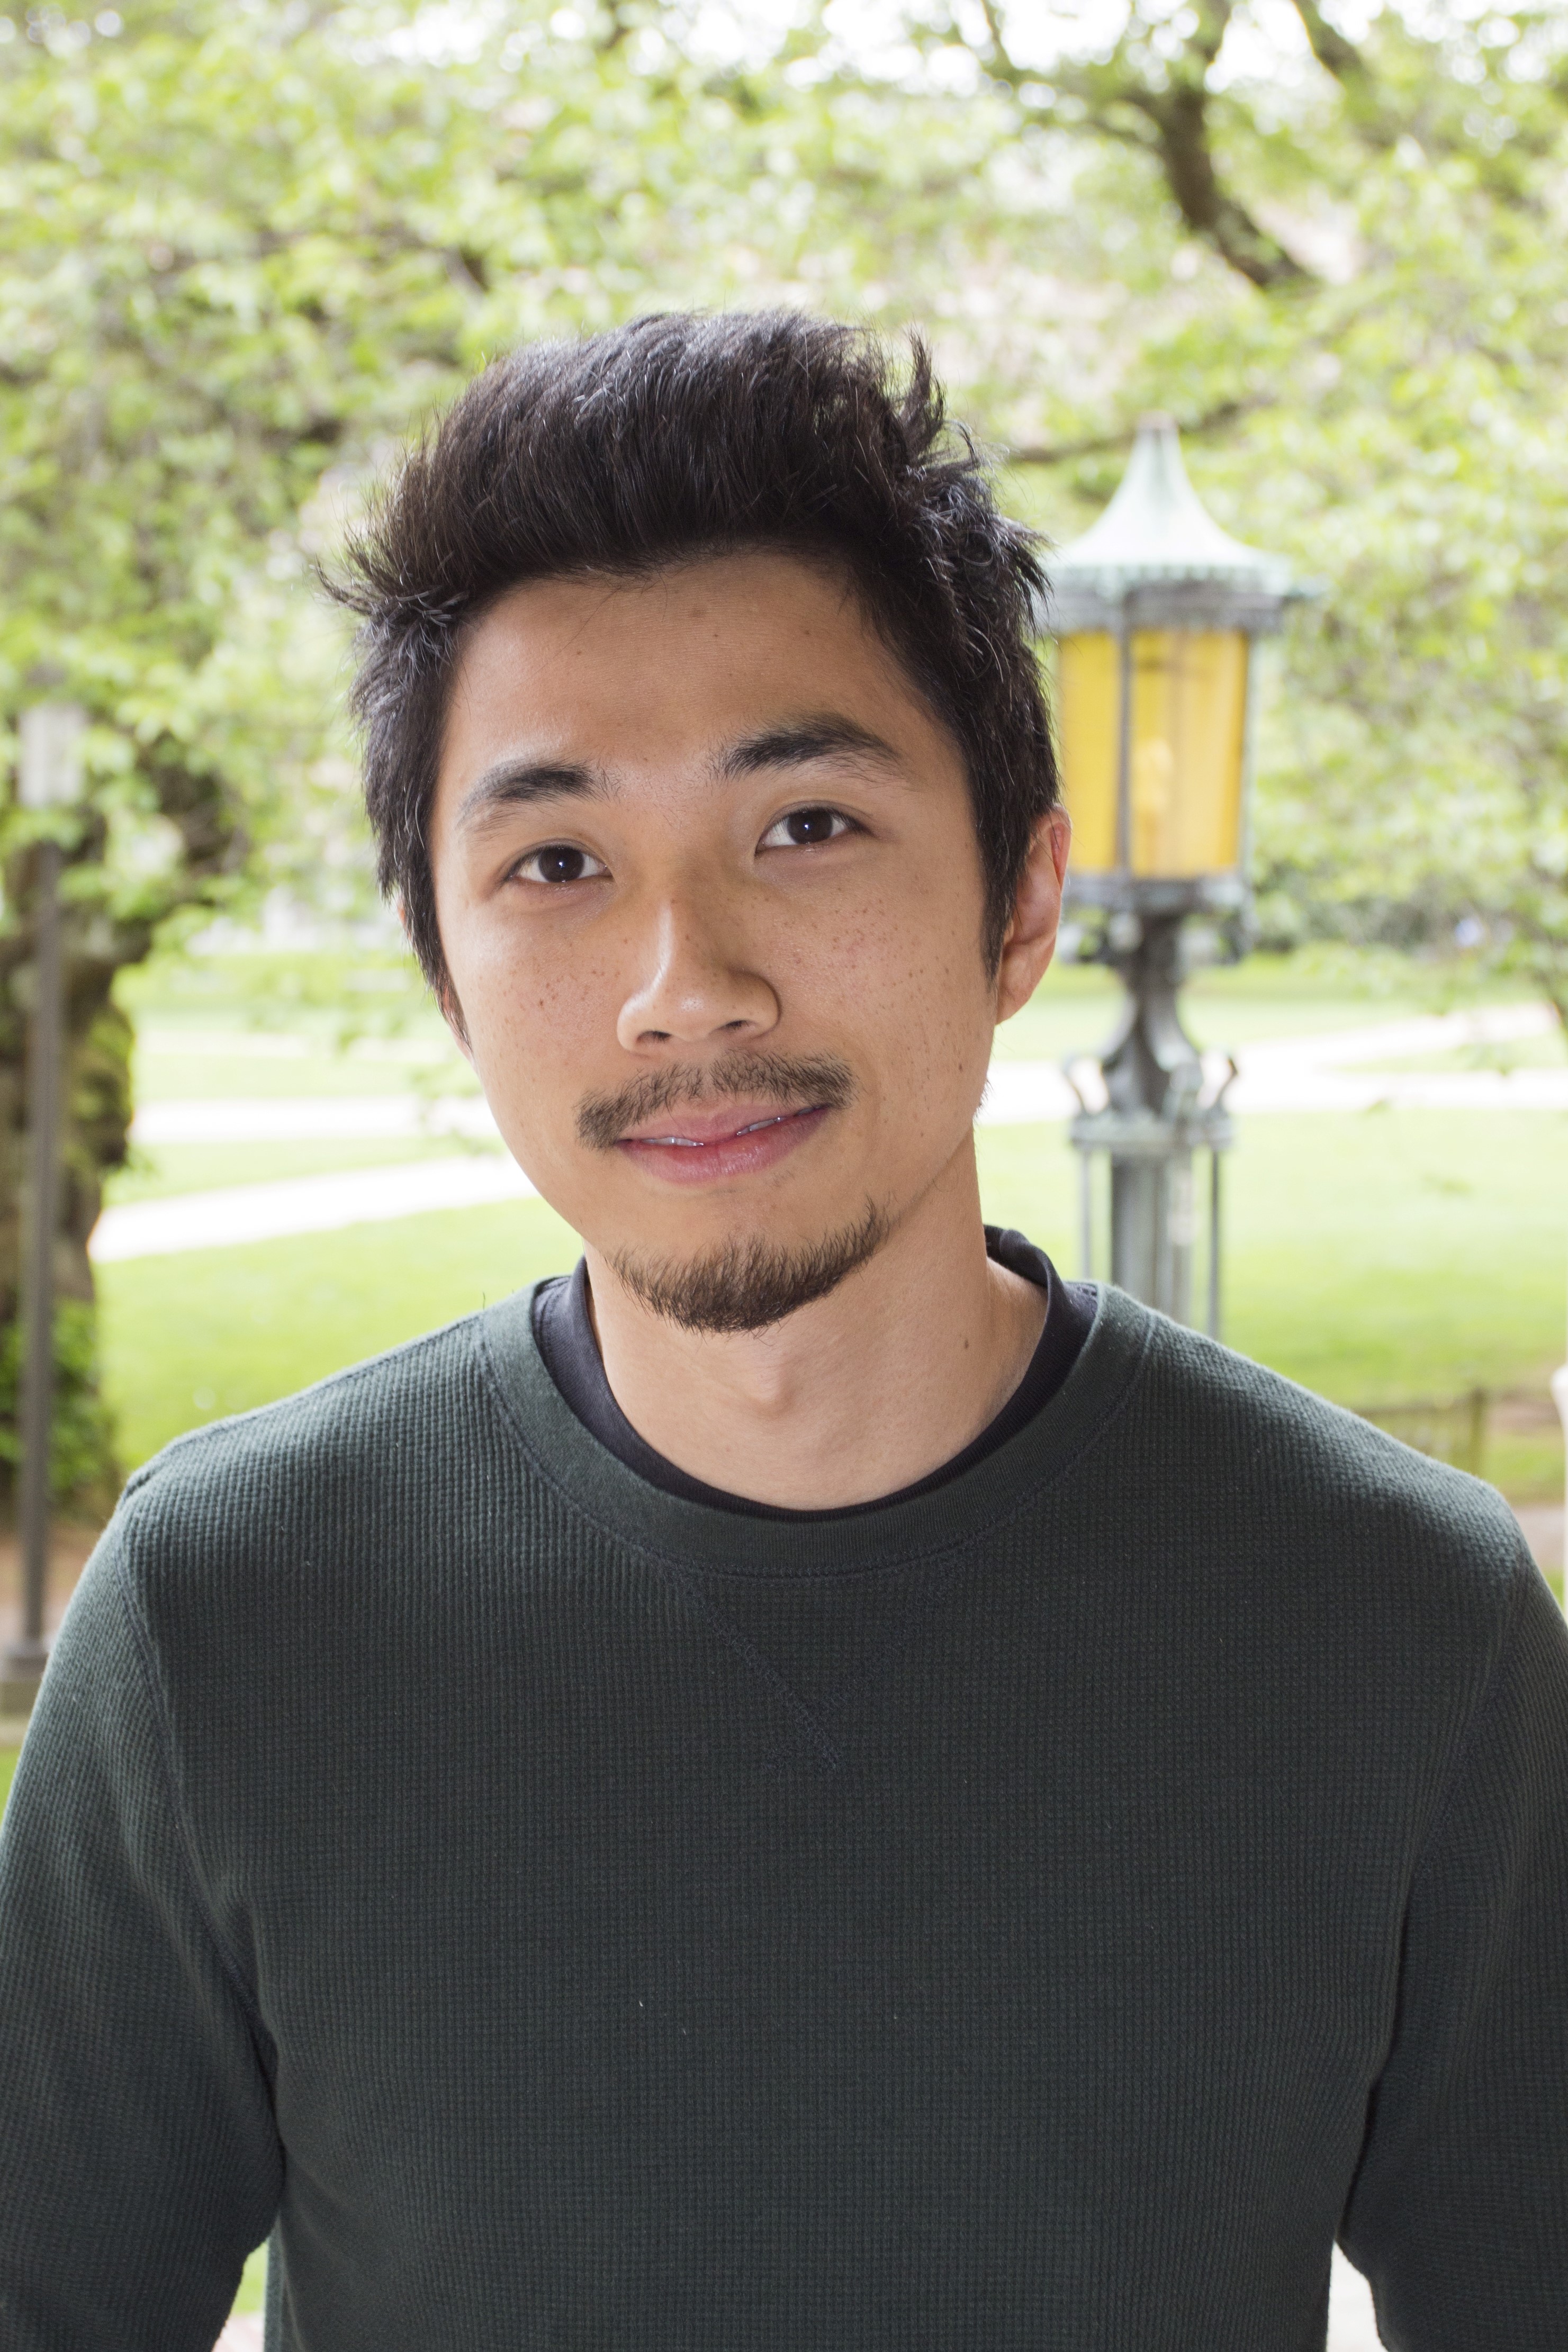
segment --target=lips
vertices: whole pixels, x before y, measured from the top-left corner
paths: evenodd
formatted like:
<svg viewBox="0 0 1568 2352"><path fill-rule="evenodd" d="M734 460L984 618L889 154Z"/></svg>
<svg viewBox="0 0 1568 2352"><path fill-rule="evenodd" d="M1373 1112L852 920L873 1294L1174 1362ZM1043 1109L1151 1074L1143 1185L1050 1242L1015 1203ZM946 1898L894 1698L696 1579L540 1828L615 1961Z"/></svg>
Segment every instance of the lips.
<svg viewBox="0 0 1568 2352"><path fill-rule="evenodd" d="M618 1152L666 1181L682 1185L710 1184L757 1174L772 1168L808 1139L828 1115L828 1105L815 1105L790 1110L744 1106L738 1119L735 1108L703 1116L681 1115L679 1125L622 1137Z"/></svg>
<svg viewBox="0 0 1568 2352"><path fill-rule="evenodd" d="M704 1150L799 1118L808 1117L822 1106L810 1105L790 1109L731 1105L709 1114L680 1113L678 1124L658 1125L651 1122L646 1129L623 1136L622 1142L629 1144L654 1144L680 1149Z"/></svg>

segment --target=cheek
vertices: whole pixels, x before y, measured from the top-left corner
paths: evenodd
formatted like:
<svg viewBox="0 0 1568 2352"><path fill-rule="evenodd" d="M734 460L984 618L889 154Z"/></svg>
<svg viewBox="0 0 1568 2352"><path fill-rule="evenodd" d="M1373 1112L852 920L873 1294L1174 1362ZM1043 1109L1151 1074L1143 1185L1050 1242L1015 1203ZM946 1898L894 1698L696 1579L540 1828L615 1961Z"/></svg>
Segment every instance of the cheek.
<svg viewBox="0 0 1568 2352"><path fill-rule="evenodd" d="M489 1094L494 1086L513 1096L536 1086L553 1069L579 1066L584 1046L615 1021L605 1003L613 982L603 957L585 945L562 951L562 942L530 934L526 925L476 917L447 948L448 961L479 1074Z"/></svg>
<svg viewBox="0 0 1568 2352"><path fill-rule="evenodd" d="M825 909L823 919L800 928L785 944L797 975L816 999L862 1026L886 1027L916 1055L942 1052L943 1060L953 1062L955 1043L973 1030L987 1057L994 1015L984 965L979 913L961 882L940 874L899 875L855 903Z"/></svg>

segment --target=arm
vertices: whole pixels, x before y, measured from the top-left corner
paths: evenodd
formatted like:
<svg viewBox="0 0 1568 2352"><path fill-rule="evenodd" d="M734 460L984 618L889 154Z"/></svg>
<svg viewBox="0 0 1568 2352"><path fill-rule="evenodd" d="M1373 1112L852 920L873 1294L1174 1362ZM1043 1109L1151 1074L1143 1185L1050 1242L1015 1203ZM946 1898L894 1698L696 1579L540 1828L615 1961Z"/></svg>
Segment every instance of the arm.
<svg viewBox="0 0 1568 2352"><path fill-rule="evenodd" d="M0 2336L10 2352L210 2352L231 2306L246 2254L267 2234L279 2199L283 2165L268 2094L269 2042L249 1991L213 1927L185 1837L147 1656L117 1565L121 1527L112 1524L85 1572L56 1644L24 1746L0 1840L0 2072L6 2105L0 2141Z"/></svg>
<svg viewBox="0 0 1568 2352"><path fill-rule="evenodd" d="M1568 1630L1538 1571L1521 1563L1507 1641L1433 1825L1407 1905L1395 2037L1373 2098L1363 2156L1341 2232L1345 2251L1372 2281L1384 2340L1405 2352L1557 2352L1568 2340Z"/></svg>

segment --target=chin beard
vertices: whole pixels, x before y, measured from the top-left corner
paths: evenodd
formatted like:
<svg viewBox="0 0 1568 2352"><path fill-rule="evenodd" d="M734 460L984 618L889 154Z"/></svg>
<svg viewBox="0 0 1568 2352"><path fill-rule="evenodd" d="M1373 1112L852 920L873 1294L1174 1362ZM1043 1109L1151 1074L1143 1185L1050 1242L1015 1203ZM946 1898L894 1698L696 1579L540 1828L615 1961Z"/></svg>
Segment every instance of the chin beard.
<svg viewBox="0 0 1568 2352"><path fill-rule="evenodd" d="M862 1218L812 1244L792 1248L754 1234L689 1260L640 1261L627 1253L610 1256L609 1263L617 1278L642 1305L684 1329L699 1333L740 1333L763 1330L828 1294L879 1249L893 1228L885 1212L868 1199Z"/></svg>

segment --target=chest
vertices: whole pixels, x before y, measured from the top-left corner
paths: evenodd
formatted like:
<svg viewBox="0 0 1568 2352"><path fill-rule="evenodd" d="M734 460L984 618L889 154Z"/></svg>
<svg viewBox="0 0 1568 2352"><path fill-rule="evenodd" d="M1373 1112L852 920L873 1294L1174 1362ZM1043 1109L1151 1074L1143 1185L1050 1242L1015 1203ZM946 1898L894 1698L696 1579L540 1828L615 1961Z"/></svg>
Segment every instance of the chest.
<svg viewBox="0 0 1568 2352"><path fill-rule="evenodd" d="M1169 2248L1232 2266L1251 2247L1268 2279L1236 2291L1257 2344L1273 2341L1258 2314L1298 2248L1304 2309L1345 2192L1390 2022L1399 1903L1392 1862L1355 1870L1355 1825L1323 1802L1294 1726L1237 1699L1131 1663L1098 1680L1065 1643L940 1607L791 1646L784 1628L669 1610L582 1631L571 1667L521 1637L468 1672L466 1704L395 1773L359 1773L346 1756L254 1869L245 1895L261 2007L278 2052L277 2097L300 2292L418 2302L438 2279L447 2311L485 2279L531 2326L513 2340L773 2345L934 2341L1026 2344L1044 2307L1076 2310L1074 2340L1127 2343L1140 2296L1170 2301ZM1117 2315L1090 2320L1114 2281Z"/></svg>

